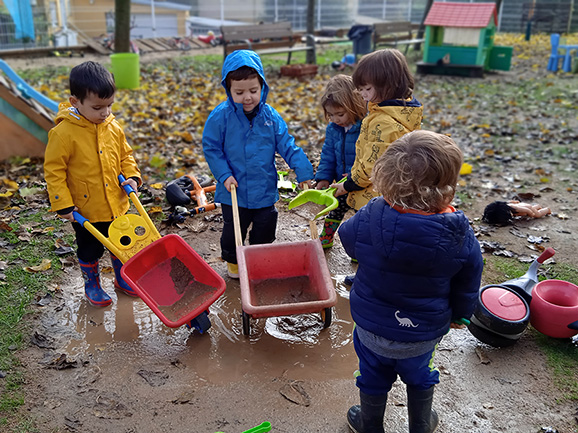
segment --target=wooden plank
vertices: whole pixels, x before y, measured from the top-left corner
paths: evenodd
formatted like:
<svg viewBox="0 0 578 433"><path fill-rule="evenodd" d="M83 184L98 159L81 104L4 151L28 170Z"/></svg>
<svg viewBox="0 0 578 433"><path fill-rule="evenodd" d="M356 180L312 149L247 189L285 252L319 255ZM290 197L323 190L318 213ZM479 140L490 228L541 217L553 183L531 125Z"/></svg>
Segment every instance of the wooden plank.
<svg viewBox="0 0 578 433"><path fill-rule="evenodd" d="M0 98L2 98L16 109L21 112L37 124L47 131L51 129L55 123L38 112L25 100L3 85L0 85Z"/></svg>
<svg viewBox="0 0 578 433"><path fill-rule="evenodd" d="M168 40L164 42L162 38L154 38L149 40L153 41L156 44L162 47L166 50L173 50L176 48L173 46L169 44L171 43L168 43Z"/></svg>
<svg viewBox="0 0 578 433"><path fill-rule="evenodd" d="M0 112L0 129L3 131L0 135L0 160L4 160L13 156L30 157L43 157L46 145L44 143L5 115Z"/></svg>
<svg viewBox="0 0 578 433"><path fill-rule="evenodd" d="M141 42L141 40L136 39L132 41L137 47L139 50L139 52L144 54L145 53L153 51L151 48Z"/></svg>
<svg viewBox="0 0 578 433"><path fill-rule="evenodd" d="M142 45L143 44L148 47L153 51L167 51L164 47L159 44L158 44L151 39L138 39Z"/></svg>
<svg viewBox="0 0 578 433"><path fill-rule="evenodd" d="M110 55L113 51L109 49L104 46L99 42L90 37L86 34L73 23L68 21L68 26L78 34L84 44L86 44L88 47L102 55Z"/></svg>
<svg viewBox="0 0 578 433"><path fill-rule="evenodd" d="M225 26L221 26L221 32L223 36L223 40L226 42L238 40L255 39L265 39L289 37L294 37L290 22L279 22L277 23L267 23L255 25L245 25Z"/></svg>

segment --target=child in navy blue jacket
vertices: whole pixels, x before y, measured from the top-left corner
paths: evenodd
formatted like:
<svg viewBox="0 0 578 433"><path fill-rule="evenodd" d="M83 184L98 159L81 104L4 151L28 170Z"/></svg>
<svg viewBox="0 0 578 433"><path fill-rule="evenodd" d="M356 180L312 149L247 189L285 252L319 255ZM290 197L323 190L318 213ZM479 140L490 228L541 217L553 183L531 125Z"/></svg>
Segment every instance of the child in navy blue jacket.
<svg viewBox="0 0 578 433"><path fill-rule="evenodd" d="M384 433L383 420L388 393L398 376L407 386L409 433L432 433L437 426L438 417L432 406L434 387L439 381L439 372L432 365L436 346L451 328L464 328L459 319L471 317L480 285L483 263L480 247L465 215L451 206L462 161L462 152L449 137L429 131L418 130L407 134L392 143L374 165L371 179L376 189L383 197L375 197L339 228L339 236L347 254L358 260L359 265L350 296L351 313L356 325L354 332L354 346L359 359L359 370L356 383L360 391L361 405L350 408L347 417L351 431L358 433Z"/></svg>
<svg viewBox="0 0 578 433"><path fill-rule="evenodd" d="M316 189L327 189L331 183L338 181L349 174L355 159L355 146L360 132L361 122L366 113L366 105L361 95L356 89L350 76L339 74L330 79L321 98L321 103L326 120L330 122L326 128L325 140L322 149L320 161L315 177L316 183ZM324 222L324 226L320 238L323 248L328 248L332 246L334 236L344 216L351 207L347 203L347 194L337 197L340 206L330 212Z"/></svg>

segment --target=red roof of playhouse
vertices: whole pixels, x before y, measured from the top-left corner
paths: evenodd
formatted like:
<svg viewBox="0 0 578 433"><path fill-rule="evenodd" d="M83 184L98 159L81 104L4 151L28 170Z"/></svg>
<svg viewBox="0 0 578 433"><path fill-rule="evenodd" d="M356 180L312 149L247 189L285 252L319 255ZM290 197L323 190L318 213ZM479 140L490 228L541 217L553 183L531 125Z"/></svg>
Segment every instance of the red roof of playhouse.
<svg viewBox="0 0 578 433"><path fill-rule="evenodd" d="M428 14L424 24L434 26L458 27L475 28L485 28L493 17L495 23L497 26L497 15L495 3L468 3L446 2L434 2Z"/></svg>

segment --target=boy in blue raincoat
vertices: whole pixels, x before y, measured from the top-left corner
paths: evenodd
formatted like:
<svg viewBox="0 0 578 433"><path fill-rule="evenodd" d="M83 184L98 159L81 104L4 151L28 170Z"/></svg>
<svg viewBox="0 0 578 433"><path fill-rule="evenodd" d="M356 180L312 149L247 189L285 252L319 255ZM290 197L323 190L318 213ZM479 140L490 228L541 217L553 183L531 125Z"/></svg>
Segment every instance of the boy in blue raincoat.
<svg viewBox="0 0 578 433"><path fill-rule="evenodd" d="M279 197L277 187L277 170L275 164L275 154L279 153L296 174L301 187L310 186L313 175L313 168L303 150L295 144L294 138L288 133L287 125L276 110L266 103L269 90L260 58L255 52L248 50L238 50L227 56L223 65L221 83L226 91L228 98L213 110L205 123L202 142L206 160L217 182L214 202L222 203L223 224L221 239L221 255L228 265L228 275L232 278L238 278L238 271L233 221L232 203L230 191L233 183L237 188L241 234L244 242L250 225L249 244L272 243L275 239L277 216L275 205Z"/></svg>

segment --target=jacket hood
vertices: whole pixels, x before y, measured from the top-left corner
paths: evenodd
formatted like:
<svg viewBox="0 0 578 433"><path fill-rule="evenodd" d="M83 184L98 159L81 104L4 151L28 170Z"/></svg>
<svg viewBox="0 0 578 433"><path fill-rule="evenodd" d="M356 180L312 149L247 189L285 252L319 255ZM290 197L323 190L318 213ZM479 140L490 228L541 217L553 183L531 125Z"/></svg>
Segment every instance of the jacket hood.
<svg viewBox="0 0 578 433"><path fill-rule="evenodd" d="M409 98L405 100L401 99L389 100L383 101L379 103L368 103L369 114L374 113L391 117L392 119L401 124L410 131L415 130L415 124L421 124L421 118L423 113L422 108L422 104L415 98Z"/></svg>
<svg viewBox="0 0 578 433"><path fill-rule="evenodd" d="M230 91L227 87L226 82L226 77L230 72L238 69L243 66L247 66L256 70L263 82L260 104L261 107L266 101L269 91L269 87L266 81L261 60L258 54L250 50L236 50L227 56L223 64L221 85L225 88L227 95L231 103L234 104Z"/></svg>
<svg viewBox="0 0 578 433"><path fill-rule="evenodd" d="M402 214L390 207L382 197L372 199L367 206L369 216L370 226L375 228L376 235L372 238L373 245L386 256L394 255L405 256L406 253L420 257L431 266L435 266L437 261L440 260L439 252L444 251L443 257L457 255L462 248L464 238L469 228L469 221L462 211L427 215L415 214Z"/></svg>
<svg viewBox="0 0 578 433"><path fill-rule="evenodd" d="M58 124L64 121L70 122L79 126L84 127L90 127L95 125L79 113L77 109L71 106L70 102L63 102L59 104L59 109L57 115L55 119L55 123ZM100 125L106 125L112 121L116 117L111 113Z"/></svg>

